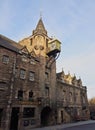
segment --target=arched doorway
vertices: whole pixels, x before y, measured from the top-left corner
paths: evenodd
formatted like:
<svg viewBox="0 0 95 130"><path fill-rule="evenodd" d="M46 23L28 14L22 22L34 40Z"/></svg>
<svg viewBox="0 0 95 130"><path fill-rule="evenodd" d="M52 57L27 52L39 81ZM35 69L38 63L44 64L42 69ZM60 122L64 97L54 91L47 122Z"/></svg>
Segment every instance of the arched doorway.
<svg viewBox="0 0 95 130"><path fill-rule="evenodd" d="M52 125L53 123L53 112L51 108L47 106L48 107L43 108L41 112L41 125L43 126Z"/></svg>

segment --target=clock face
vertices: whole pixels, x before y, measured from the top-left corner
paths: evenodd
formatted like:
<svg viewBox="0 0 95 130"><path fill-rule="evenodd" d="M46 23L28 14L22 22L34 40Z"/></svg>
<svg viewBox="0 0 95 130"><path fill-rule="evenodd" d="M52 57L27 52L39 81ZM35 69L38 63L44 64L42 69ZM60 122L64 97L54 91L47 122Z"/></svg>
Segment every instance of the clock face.
<svg viewBox="0 0 95 130"><path fill-rule="evenodd" d="M51 50L55 49L56 47L56 43L54 41L51 45Z"/></svg>

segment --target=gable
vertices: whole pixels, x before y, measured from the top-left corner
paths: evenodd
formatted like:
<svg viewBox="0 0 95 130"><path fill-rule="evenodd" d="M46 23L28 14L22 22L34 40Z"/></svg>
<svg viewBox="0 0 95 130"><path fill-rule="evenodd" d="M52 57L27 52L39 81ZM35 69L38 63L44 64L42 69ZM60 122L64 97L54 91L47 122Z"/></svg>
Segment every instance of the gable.
<svg viewBox="0 0 95 130"><path fill-rule="evenodd" d="M22 52L20 53L29 54L29 52L26 46L24 46L20 51Z"/></svg>

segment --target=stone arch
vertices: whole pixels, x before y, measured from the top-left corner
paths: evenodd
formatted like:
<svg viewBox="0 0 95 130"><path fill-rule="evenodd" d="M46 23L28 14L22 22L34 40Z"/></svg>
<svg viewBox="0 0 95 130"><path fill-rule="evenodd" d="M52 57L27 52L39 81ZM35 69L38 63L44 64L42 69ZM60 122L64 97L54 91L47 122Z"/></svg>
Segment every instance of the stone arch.
<svg viewBox="0 0 95 130"><path fill-rule="evenodd" d="M43 108L41 112L41 125L44 126L50 125L54 124L54 120L53 116L54 118L53 111L49 106L47 106Z"/></svg>

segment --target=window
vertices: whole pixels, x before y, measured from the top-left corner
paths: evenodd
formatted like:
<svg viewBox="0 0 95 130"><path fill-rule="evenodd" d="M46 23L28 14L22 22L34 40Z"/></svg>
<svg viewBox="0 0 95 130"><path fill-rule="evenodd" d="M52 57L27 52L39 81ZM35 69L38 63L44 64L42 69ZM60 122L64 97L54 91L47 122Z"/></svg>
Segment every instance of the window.
<svg viewBox="0 0 95 130"><path fill-rule="evenodd" d="M33 96L33 91L30 91L29 94L29 100L32 100Z"/></svg>
<svg viewBox="0 0 95 130"><path fill-rule="evenodd" d="M35 115L35 108L31 108L28 107L24 108L23 115L24 118L34 117Z"/></svg>
<svg viewBox="0 0 95 130"><path fill-rule="evenodd" d="M18 92L18 98L19 100L23 100L23 92L24 91L20 90Z"/></svg>
<svg viewBox="0 0 95 130"><path fill-rule="evenodd" d="M24 120L24 126L29 126L29 120Z"/></svg>
<svg viewBox="0 0 95 130"><path fill-rule="evenodd" d="M4 82L0 82L0 87L2 88L6 88L6 83Z"/></svg>
<svg viewBox="0 0 95 130"><path fill-rule="evenodd" d="M28 60L27 57L23 55L22 57L22 61L25 62L29 61Z"/></svg>
<svg viewBox="0 0 95 130"><path fill-rule="evenodd" d="M83 101L84 105L86 102L85 98L86 100L85 95L85 94L83 94Z"/></svg>
<svg viewBox="0 0 95 130"><path fill-rule="evenodd" d="M49 76L47 72L45 74L45 79L47 80Z"/></svg>
<svg viewBox="0 0 95 130"><path fill-rule="evenodd" d="M30 81L34 81L34 77L35 73L31 71L29 73L29 79Z"/></svg>
<svg viewBox="0 0 95 130"><path fill-rule="evenodd" d="M32 45L32 37L30 40L30 45Z"/></svg>
<svg viewBox="0 0 95 130"><path fill-rule="evenodd" d="M65 102L66 98L66 92L67 91L63 90L63 99Z"/></svg>
<svg viewBox="0 0 95 130"><path fill-rule="evenodd" d="M49 87L46 87L45 90L46 97L50 96L49 95Z"/></svg>
<svg viewBox="0 0 95 130"><path fill-rule="evenodd" d="M69 93L70 97L70 102L72 102L72 92Z"/></svg>
<svg viewBox="0 0 95 130"><path fill-rule="evenodd" d="M76 93L75 96L75 102L78 102L78 93Z"/></svg>
<svg viewBox="0 0 95 130"><path fill-rule="evenodd" d="M46 39L46 47L48 47L48 39Z"/></svg>
<svg viewBox="0 0 95 130"><path fill-rule="evenodd" d="M8 64L9 62L9 56L5 55L3 55L2 62Z"/></svg>
<svg viewBox="0 0 95 130"><path fill-rule="evenodd" d="M34 59L31 59L30 62L30 64L34 64L32 65L36 64Z"/></svg>
<svg viewBox="0 0 95 130"><path fill-rule="evenodd" d="M21 69L20 72L20 77L21 79L25 79L25 74L27 72L23 69Z"/></svg>

